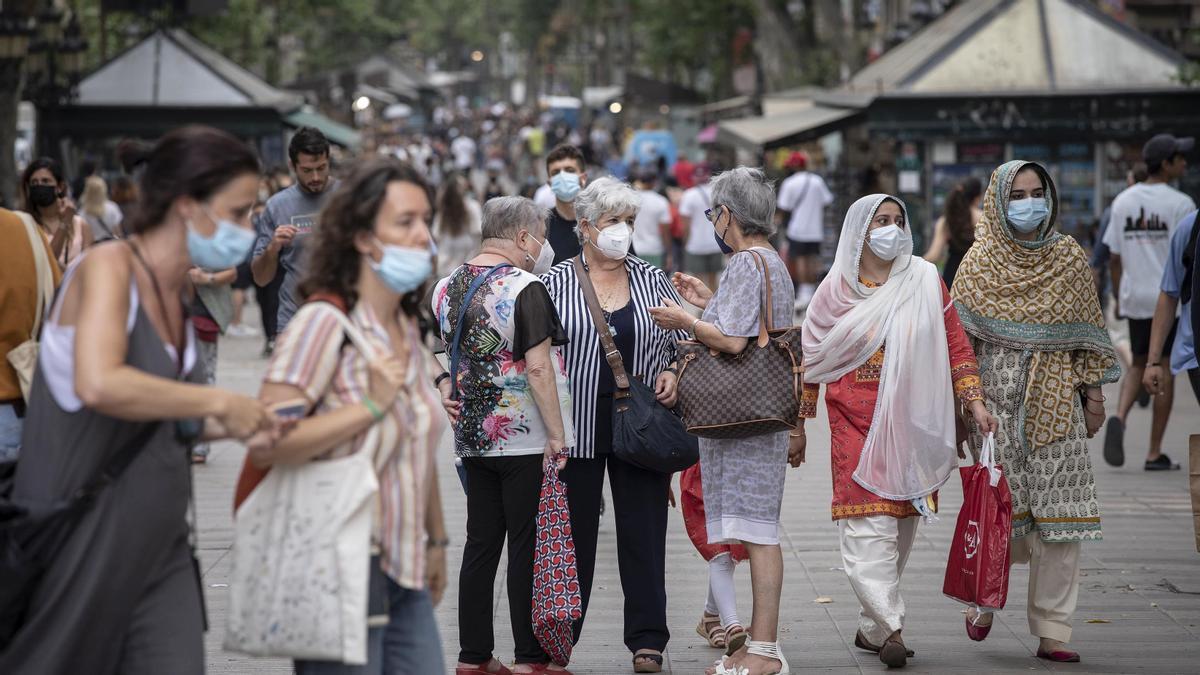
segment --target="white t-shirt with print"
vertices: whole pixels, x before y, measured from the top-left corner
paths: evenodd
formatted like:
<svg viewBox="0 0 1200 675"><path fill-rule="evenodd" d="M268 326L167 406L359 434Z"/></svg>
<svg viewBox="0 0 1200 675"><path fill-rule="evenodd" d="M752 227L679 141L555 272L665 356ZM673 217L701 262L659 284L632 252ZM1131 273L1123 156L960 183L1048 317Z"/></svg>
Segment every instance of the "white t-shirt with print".
<svg viewBox="0 0 1200 675"><path fill-rule="evenodd" d="M823 242L825 228L824 209L833 202L833 196L823 179L815 173L803 171L794 174L783 181L779 187L777 207L790 212L790 218L787 228L787 237L792 240L803 242Z"/></svg>
<svg viewBox="0 0 1200 675"><path fill-rule="evenodd" d="M1121 255L1122 275L1118 298L1122 315L1132 319L1153 319L1164 269L1168 260L1171 236L1179 222L1196 208L1194 201L1185 194L1164 183L1149 184L1140 183L1127 188L1116 197L1112 204L1111 219L1104 241L1114 255Z"/></svg>
<svg viewBox="0 0 1200 675"><path fill-rule="evenodd" d="M641 204L634 223L633 246L637 256L660 256L664 254L664 246L659 226L671 224L670 202L663 196L652 190L638 190L641 197Z"/></svg>
<svg viewBox="0 0 1200 675"><path fill-rule="evenodd" d="M711 188L707 183L689 189L682 195L679 208L680 216L689 223L689 233L685 248L687 253L693 255L706 255L720 253L720 249L714 238L714 228L704 215L706 210L712 207L711 198Z"/></svg>

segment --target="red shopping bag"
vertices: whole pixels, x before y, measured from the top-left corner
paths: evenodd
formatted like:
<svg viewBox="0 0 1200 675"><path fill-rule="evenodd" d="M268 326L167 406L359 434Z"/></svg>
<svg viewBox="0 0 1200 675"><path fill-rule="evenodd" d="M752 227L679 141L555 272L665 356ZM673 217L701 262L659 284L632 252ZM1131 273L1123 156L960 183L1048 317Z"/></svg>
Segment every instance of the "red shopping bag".
<svg viewBox="0 0 1200 675"><path fill-rule="evenodd" d="M734 561L742 561L750 559L745 547L739 544L710 544L708 541L700 464L696 463L683 471L680 475L680 504L687 533L693 544L706 562L722 554L729 554Z"/></svg>
<svg viewBox="0 0 1200 675"><path fill-rule="evenodd" d="M565 483L559 478L557 464L552 460L546 462L536 526L532 612L533 632L541 646L557 665L566 666L569 662L573 644L572 624L582 616L582 605Z"/></svg>
<svg viewBox="0 0 1200 675"><path fill-rule="evenodd" d="M995 461L995 438L989 434L984 441L978 464L960 468L964 496L949 554L943 589L944 594L961 602L991 611L1003 608L1006 601L1009 576L1011 524L1011 493L1000 466Z"/></svg>

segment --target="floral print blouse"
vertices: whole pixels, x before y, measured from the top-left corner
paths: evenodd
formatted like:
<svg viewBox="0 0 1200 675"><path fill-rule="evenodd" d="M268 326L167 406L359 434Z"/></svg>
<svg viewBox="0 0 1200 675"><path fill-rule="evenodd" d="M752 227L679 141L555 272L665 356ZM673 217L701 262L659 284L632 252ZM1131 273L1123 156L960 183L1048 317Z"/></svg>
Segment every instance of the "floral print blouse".
<svg viewBox="0 0 1200 675"><path fill-rule="evenodd" d="M574 445L569 382L561 349L567 338L545 287L537 276L514 267L508 267L493 274L472 299L466 313L458 372L453 374L459 389L462 412L455 426L455 452L460 457L488 457L536 454L545 451L547 433L526 374L526 351L549 339L561 414L568 448ZM433 296L433 312L449 358L462 301L471 283L480 275L489 273L490 267L463 264L436 285Z"/></svg>

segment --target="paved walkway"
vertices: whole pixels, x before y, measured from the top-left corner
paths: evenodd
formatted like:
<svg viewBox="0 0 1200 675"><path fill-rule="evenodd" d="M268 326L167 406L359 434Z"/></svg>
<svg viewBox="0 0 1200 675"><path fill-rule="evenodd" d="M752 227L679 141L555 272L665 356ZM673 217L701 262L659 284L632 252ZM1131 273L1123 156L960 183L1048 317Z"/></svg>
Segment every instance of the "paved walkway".
<svg viewBox="0 0 1200 675"><path fill-rule="evenodd" d="M1121 469L1109 468L1101 458L1099 437L1091 445L1098 480L1105 541L1084 545L1084 573L1072 645L1083 654L1083 663L1055 667L1033 657L1038 641L1028 634L1024 613L1028 574L1022 566L1013 569L1008 605L985 643L972 643L965 637L961 607L940 593L949 541L962 495L955 481L941 494L943 519L932 526L922 526L905 576L906 642L917 651L908 671L945 673L1061 670L1079 673L1197 672L1200 649L1200 555L1195 549L1186 473L1188 432L1200 433L1200 412L1185 382L1180 381L1166 449L1186 470L1169 474L1147 474L1139 468L1149 430L1149 411L1134 409L1128 435L1129 464ZM785 574L780 637L794 672L876 673L884 669L875 656L853 648L858 606L840 566L836 530L829 520L830 484L828 426L821 417L809 424L809 464L789 472L783 511ZM231 537L230 501L243 450L232 443L215 447L209 464L196 469L201 548L210 621L208 670L214 673L290 673L287 662L248 658L222 651ZM668 549L669 625L674 636L668 649L666 673L698 673L717 656L694 632L707 591L707 567L687 539L679 512L672 510ZM611 518L601 525L601 553L587 625L571 667L576 674L632 673L622 638L622 604ZM451 586L437 613L449 668L457 656L456 581L465 524L465 501L446 448L439 467L451 545L449 558ZM223 340L218 385L246 392L255 392L264 362L258 357L259 339ZM512 651L505 594L496 586L496 655L508 661ZM749 621L750 602L748 565L737 571L740 616Z"/></svg>

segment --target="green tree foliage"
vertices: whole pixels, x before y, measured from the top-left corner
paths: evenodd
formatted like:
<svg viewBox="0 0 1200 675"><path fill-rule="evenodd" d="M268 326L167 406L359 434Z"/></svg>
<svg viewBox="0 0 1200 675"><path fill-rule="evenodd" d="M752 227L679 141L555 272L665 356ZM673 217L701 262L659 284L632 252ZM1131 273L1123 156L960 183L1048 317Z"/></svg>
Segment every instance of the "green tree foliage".
<svg viewBox="0 0 1200 675"><path fill-rule="evenodd" d="M469 56L475 49L494 55L505 32L511 34L517 52L526 59L525 76L530 89L540 89L539 80L552 72L559 84L604 83L612 77L612 63L628 66L719 98L732 92L731 73L748 58L756 58L771 89L827 80L830 68L819 66L812 21L819 0L803 0L803 19L795 22L788 14L795 0L455 0L231 0L221 16L180 18L161 11L143 15L111 13L106 17L108 58L162 25L182 25L208 44L276 84L283 78L282 63L298 57L301 74L311 74L354 62L401 41L449 71L472 67ZM89 41L88 65L101 64L100 0L76 0ZM734 47L740 30L754 34L752 53Z"/></svg>

